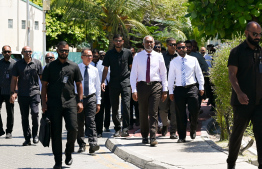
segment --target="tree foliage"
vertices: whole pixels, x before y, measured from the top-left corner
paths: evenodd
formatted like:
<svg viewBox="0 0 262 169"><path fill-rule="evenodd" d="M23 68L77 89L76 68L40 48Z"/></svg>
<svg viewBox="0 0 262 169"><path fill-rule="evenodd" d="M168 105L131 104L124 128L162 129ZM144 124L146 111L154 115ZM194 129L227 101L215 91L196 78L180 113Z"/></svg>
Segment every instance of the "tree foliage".
<svg viewBox="0 0 262 169"><path fill-rule="evenodd" d="M236 35L244 30L247 22L252 21L262 22L262 15L260 15L262 9L262 5L261 1L251 0L189 0L190 4L188 8L188 12L189 12L187 16L190 16L192 24L197 27L203 37L207 39L214 38L218 35L218 39L231 39L232 35Z"/></svg>

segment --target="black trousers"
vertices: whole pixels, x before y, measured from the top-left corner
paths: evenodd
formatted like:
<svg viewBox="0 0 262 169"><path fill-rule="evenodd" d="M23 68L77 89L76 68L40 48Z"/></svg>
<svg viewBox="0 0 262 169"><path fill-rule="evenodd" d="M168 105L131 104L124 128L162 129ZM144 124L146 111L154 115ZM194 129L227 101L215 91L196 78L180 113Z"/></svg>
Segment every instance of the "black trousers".
<svg viewBox="0 0 262 169"><path fill-rule="evenodd" d="M31 96L18 96L18 101L20 109L22 121L23 132L25 140L30 141L31 136L35 137L36 136L37 136L39 124L39 110L38 106L40 102L40 95L38 94L35 95L30 97ZM32 124L32 135L29 123L29 109L31 110Z"/></svg>
<svg viewBox="0 0 262 169"><path fill-rule="evenodd" d="M109 94L109 86L106 86L104 94L104 102L103 100L104 107L104 111L105 113L104 118L105 116L104 121L104 126L105 128L109 128L110 124L111 114L110 108L111 110L111 104Z"/></svg>
<svg viewBox="0 0 262 169"><path fill-rule="evenodd" d="M215 103L214 94L212 87L214 85L210 82L210 78L208 77L204 77L205 79L205 86L204 84L205 88L206 94L208 99L209 97L209 103L214 107L215 107Z"/></svg>
<svg viewBox="0 0 262 169"><path fill-rule="evenodd" d="M129 124L130 120L130 107L131 89L129 85L128 87L120 88L112 88L111 86L109 92L110 96L110 100L112 108L112 119L115 126L115 128L114 126L115 131L121 130L121 124L120 119L118 114L119 104L119 96L121 93L121 104L123 104L122 118L123 128L122 126L123 131L128 131Z"/></svg>
<svg viewBox="0 0 262 169"><path fill-rule="evenodd" d="M67 140L65 152L66 154L70 154L75 151L74 150L74 144L76 140L77 136L77 109L76 105L74 106L70 106L64 107L61 102L61 100L52 98L48 98L47 108L49 117L51 122L51 131L52 149L54 156L55 160L58 164L62 162L62 119L63 117L65 121L65 125L67 132Z"/></svg>
<svg viewBox="0 0 262 169"><path fill-rule="evenodd" d="M85 140L84 142L85 136L84 125L85 125L87 133L89 145L92 146L97 145L97 135L95 119L96 113L96 97L95 95L91 95L93 96L83 99L83 102L84 108L82 112L77 114L78 128L78 130L77 141L80 147L84 147L86 145Z"/></svg>
<svg viewBox="0 0 262 169"><path fill-rule="evenodd" d="M12 133L13 129L14 119L14 104L11 104L9 100L10 100L10 95L0 95L0 110L2 107L2 103L5 102L6 106L7 118L6 129L6 133ZM3 126L3 124L1 116L1 111L0 114L0 131L4 131Z"/></svg>
<svg viewBox="0 0 262 169"><path fill-rule="evenodd" d="M133 111L134 113L133 109L133 105L135 109L135 112L136 120L139 120L139 113L138 102L134 101L132 97L131 96L130 103L130 125L134 126L132 125L135 123L135 119L133 117Z"/></svg>
<svg viewBox="0 0 262 169"><path fill-rule="evenodd" d="M197 123L199 111L198 94L198 90L197 86L193 86L188 88L185 88L180 86L176 86L174 90L175 107L177 120L177 127L179 138L180 139L185 139L186 137L187 118L186 109L186 104L188 104L188 108L190 115L190 129L191 131L195 131L197 127Z"/></svg>
<svg viewBox="0 0 262 169"><path fill-rule="evenodd" d="M262 116L262 103L258 104L260 105L245 105L233 106L233 127L232 132L229 143L229 153L227 161L227 163L231 164L235 164L235 163L237 159L242 140L243 134L250 121L250 119L253 125L253 130L256 141L257 150L258 158L259 168L262 168Z"/></svg>
<svg viewBox="0 0 262 169"><path fill-rule="evenodd" d="M154 139L156 138L156 134L158 123L158 108L161 97L162 86L160 82L151 85L147 85L143 83L139 83L138 81L137 86L138 101L139 107L139 114L140 124L141 134L143 138L148 137L149 131L150 129L150 139ZM149 115L149 120L148 118Z"/></svg>

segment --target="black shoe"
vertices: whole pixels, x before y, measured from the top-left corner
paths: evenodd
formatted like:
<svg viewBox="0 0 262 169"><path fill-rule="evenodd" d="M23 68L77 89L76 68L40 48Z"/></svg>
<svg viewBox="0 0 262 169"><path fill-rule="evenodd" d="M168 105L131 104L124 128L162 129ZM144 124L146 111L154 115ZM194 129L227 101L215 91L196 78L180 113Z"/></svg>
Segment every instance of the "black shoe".
<svg viewBox="0 0 262 169"><path fill-rule="evenodd" d="M82 146L80 146L78 152L79 153L85 152L86 150L86 145Z"/></svg>
<svg viewBox="0 0 262 169"><path fill-rule="evenodd" d="M123 131L121 135L121 137L125 137L129 136L128 129L127 131Z"/></svg>
<svg viewBox="0 0 262 169"><path fill-rule="evenodd" d="M168 130L168 126L163 126L162 129L162 136L165 136L167 134Z"/></svg>
<svg viewBox="0 0 262 169"><path fill-rule="evenodd" d="M33 139L33 143L36 144L40 141L39 140L38 136L35 136Z"/></svg>
<svg viewBox="0 0 262 169"><path fill-rule="evenodd" d="M142 144L148 144L149 142L147 137L143 138L142 139Z"/></svg>
<svg viewBox="0 0 262 169"><path fill-rule="evenodd" d="M131 126L130 124L129 129L130 130L134 129L132 124Z"/></svg>
<svg viewBox="0 0 262 169"><path fill-rule="evenodd" d="M235 169L235 164L227 164L227 169Z"/></svg>
<svg viewBox="0 0 262 169"><path fill-rule="evenodd" d="M94 146L90 146L89 151L89 153L96 153L94 152L100 149L100 146L98 145L92 145Z"/></svg>
<svg viewBox="0 0 262 169"><path fill-rule="evenodd" d="M191 139L195 139L196 135L196 131L190 131L190 135Z"/></svg>
<svg viewBox="0 0 262 169"><path fill-rule="evenodd" d="M120 130L118 130L118 132L117 130L113 136L116 137L121 137L120 132Z"/></svg>
<svg viewBox="0 0 262 169"><path fill-rule="evenodd" d="M170 135L170 139L177 139L178 137L175 133L171 133Z"/></svg>
<svg viewBox="0 0 262 169"><path fill-rule="evenodd" d="M0 132L0 136L4 135L5 133L6 132L2 131Z"/></svg>
<svg viewBox="0 0 262 169"><path fill-rule="evenodd" d="M12 139L12 134L11 133L7 133L6 135L6 139Z"/></svg>
<svg viewBox="0 0 262 169"><path fill-rule="evenodd" d="M62 169L62 164L60 163L55 163L55 166L54 164L53 169Z"/></svg>
<svg viewBox="0 0 262 169"><path fill-rule="evenodd" d="M177 143L185 143L186 142L185 139L178 139Z"/></svg>
<svg viewBox="0 0 262 169"><path fill-rule="evenodd" d="M150 139L150 146L153 147L157 145L158 143L156 139Z"/></svg>
<svg viewBox="0 0 262 169"><path fill-rule="evenodd" d="M24 146L28 146L31 145L31 141L28 141L26 139L22 145Z"/></svg>
<svg viewBox="0 0 262 169"><path fill-rule="evenodd" d="M69 154L65 154L66 158L65 159L65 163L66 165L70 165L74 162L73 161L71 153Z"/></svg>
<svg viewBox="0 0 262 169"><path fill-rule="evenodd" d="M97 134L97 138L101 138L102 136L102 134Z"/></svg>
<svg viewBox="0 0 262 169"><path fill-rule="evenodd" d="M105 132L110 132L110 129L109 128L105 128L104 131Z"/></svg>

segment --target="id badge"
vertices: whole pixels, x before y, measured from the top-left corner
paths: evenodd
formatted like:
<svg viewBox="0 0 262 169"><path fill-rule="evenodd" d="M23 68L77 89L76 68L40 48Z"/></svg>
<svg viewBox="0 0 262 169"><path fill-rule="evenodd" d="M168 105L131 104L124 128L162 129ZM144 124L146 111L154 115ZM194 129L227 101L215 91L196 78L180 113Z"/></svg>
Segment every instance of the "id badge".
<svg viewBox="0 0 262 169"><path fill-rule="evenodd" d="M6 79L9 79L10 75L9 77L9 73L6 74Z"/></svg>
<svg viewBox="0 0 262 169"><path fill-rule="evenodd" d="M260 63L259 66L259 72L262 73L262 63Z"/></svg>
<svg viewBox="0 0 262 169"><path fill-rule="evenodd" d="M67 83L68 79L68 76L64 76L62 83L63 81L63 83Z"/></svg>

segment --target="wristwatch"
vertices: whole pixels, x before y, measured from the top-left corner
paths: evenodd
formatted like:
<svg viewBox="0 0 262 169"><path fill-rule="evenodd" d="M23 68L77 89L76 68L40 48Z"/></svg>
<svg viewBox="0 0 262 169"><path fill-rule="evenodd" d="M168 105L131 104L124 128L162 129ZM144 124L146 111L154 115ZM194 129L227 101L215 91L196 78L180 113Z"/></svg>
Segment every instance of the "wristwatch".
<svg viewBox="0 0 262 169"><path fill-rule="evenodd" d="M79 103L81 102L82 103L83 103L83 99L82 99L78 101L80 102Z"/></svg>

